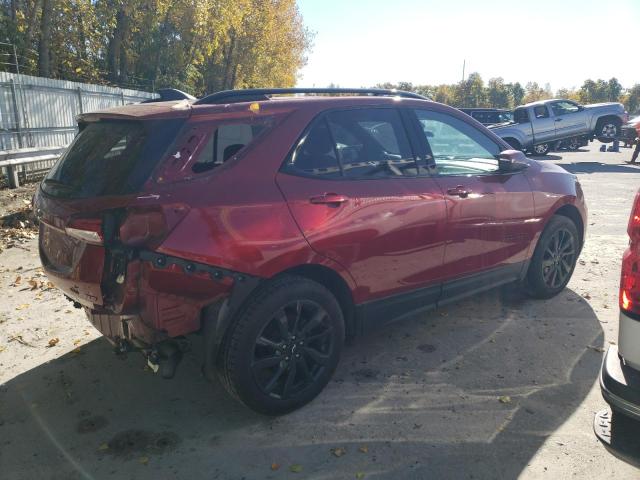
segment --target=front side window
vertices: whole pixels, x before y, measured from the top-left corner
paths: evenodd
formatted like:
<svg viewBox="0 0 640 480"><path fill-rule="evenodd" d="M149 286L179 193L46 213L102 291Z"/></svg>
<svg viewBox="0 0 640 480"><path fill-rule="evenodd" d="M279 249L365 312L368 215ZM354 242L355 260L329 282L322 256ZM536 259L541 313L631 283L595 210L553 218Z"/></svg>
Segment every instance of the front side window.
<svg viewBox="0 0 640 480"><path fill-rule="evenodd" d="M439 112L424 110L416 110L417 117L433 156L439 175L467 175L488 174L498 171L499 167L498 159L501 149L499 145L473 126L453 116Z"/></svg>
<svg viewBox="0 0 640 480"><path fill-rule="evenodd" d="M285 166L285 170L294 173L299 173L327 178L379 178L417 175L416 163L400 115L396 109L360 109L332 112L317 120L298 146Z"/></svg>
<svg viewBox="0 0 640 480"><path fill-rule="evenodd" d="M580 110L578 106L571 102L564 101L560 101L554 103L551 105L554 113L554 115L558 116L567 114L576 113Z"/></svg>

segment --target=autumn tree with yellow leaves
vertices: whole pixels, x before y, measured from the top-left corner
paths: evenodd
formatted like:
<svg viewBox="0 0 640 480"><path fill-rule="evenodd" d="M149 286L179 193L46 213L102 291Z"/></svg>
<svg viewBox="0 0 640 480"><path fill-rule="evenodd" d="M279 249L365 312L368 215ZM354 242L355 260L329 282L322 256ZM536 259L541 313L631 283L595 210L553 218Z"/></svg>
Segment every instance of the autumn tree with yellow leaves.
<svg viewBox="0 0 640 480"><path fill-rule="evenodd" d="M15 45L20 72L54 78L150 88L170 87L179 88L197 95L229 88L294 86L298 70L305 64L312 36L304 25L295 0L0 0L0 41ZM12 48L0 49L0 70L16 71Z"/></svg>

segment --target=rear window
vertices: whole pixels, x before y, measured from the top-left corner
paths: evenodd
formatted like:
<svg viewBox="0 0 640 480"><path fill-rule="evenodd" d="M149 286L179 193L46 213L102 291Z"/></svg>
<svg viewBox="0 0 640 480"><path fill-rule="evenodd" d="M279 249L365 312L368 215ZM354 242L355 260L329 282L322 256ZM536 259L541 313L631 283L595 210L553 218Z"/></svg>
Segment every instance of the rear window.
<svg viewBox="0 0 640 480"><path fill-rule="evenodd" d="M184 123L184 119L146 121L104 120L84 126L71 145L44 179L42 187L45 192L54 196L69 198L80 198L133 193L139 190L151 174L154 168L165 155Z"/></svg>

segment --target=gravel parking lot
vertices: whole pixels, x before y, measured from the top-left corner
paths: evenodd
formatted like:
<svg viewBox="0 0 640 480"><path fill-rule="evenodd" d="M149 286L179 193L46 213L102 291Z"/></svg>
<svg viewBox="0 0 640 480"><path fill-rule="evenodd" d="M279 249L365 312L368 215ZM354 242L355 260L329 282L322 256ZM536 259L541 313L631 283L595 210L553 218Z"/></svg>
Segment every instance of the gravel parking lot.
<svg viewBox="0 0 640 480"><path fill-rule="evenodd" d="M605 406L596 381L604 349L617 340L617 296L621 255L627 243L626 227L633 196L640 183L640 167L623 163L631 157L631 149L602 153L598 142L577 152L550 154L543 161L555 162L579 176L589 205L588 239L569 288L550 301L532 301L506 288L389 326L347 348L334 379L316 401L284 418L264 418L230 401L219 385L210 385L200 374L198 346L186 356L174 380L165 381L146 370L142 357L132 353L126 359L114 355L108 343L58 291L51 289L39 268L36 239L19 241L0 253L0 445L0 477L9 479L196 478L245 479L521 478L640 478L638 469L613 457L595 438L592 427L594 413Z"/></svg>

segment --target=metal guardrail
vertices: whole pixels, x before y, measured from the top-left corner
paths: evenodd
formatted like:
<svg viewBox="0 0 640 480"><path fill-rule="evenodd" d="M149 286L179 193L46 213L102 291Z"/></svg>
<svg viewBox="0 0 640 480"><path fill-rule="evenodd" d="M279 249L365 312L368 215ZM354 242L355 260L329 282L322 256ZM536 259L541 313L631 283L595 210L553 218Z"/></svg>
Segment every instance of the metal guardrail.
<svg viewBox="0 0 640 480"><path fill-rule="evenodd" d="M0 151L0 175L4 170L9 188L16 188L20 186L20 173L26 178L28 172L26 167L41 163L44 167L40 169L44 172L50 168L65 150L66 146L56 146L52 147L38 147L4 151Z"/></svg>

